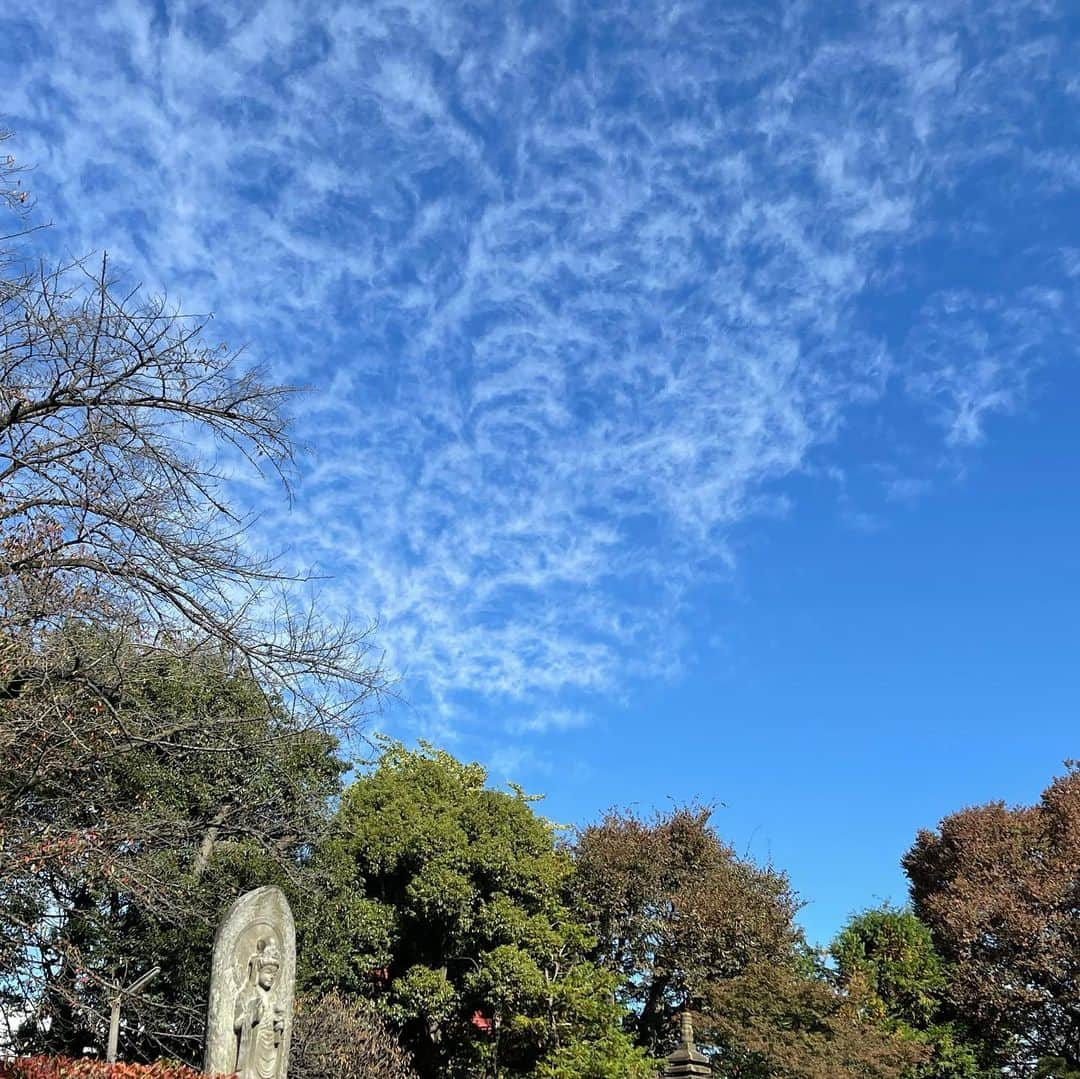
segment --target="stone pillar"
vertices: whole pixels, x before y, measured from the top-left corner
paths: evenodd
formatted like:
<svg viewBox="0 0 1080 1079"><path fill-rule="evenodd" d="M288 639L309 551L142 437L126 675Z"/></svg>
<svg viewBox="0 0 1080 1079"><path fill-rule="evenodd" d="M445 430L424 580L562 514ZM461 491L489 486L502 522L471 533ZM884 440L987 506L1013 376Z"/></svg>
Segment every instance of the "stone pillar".
<svg viewBox="0 0 1080 1079"><path fill-rule="evenodd" d="M681 1017L681 1044L668 1056L663 1079L707 1079L712 1076L712 1070L708 1058L697 1049L694 1043L694 1035L690 1015L684 1012Z"/></svg>

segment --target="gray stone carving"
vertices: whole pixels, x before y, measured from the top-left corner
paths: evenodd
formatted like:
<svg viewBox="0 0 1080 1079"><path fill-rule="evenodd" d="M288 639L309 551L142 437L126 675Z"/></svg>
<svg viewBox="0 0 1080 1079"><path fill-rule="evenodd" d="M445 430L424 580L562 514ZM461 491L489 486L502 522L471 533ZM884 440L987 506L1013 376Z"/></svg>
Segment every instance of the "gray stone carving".
<svg viewBox="0 0 1080 1079"><path fill-rule="evenodd" d="M286 1079L292 1022L295 979L295 929L292 914L284 894L277 887L269 886L253 890L235 901L218 928L214 944L208 1014L204 1072L219 1075L237 1074L240 1079Z"/></svg>
<svg viewBox="0 0 1080 1079"><path fill-rule="evenodd" d="M698 1050L695 1044L692 1022L689 1014L684 1012L680 1018L680 1045L667 1057L665 1069L663 1073L664 1079L706 1079L712 1075L711 1065L707 1057Z"/></svg>

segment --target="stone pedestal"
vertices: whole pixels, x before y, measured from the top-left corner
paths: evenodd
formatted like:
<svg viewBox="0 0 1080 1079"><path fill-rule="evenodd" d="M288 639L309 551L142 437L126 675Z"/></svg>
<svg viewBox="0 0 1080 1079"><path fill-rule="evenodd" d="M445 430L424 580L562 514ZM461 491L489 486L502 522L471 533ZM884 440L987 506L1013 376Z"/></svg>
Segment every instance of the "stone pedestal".
<svg viewBox="0 0 1080 1079"><path fill-rule="evenodd" d="M663 1076L667 1079L712 1079L712 1070L708 1058L697 1049L694 1043L693 1027L689 1015L684 1013L681 1018L681 1044L668 1056Z"/></svg>

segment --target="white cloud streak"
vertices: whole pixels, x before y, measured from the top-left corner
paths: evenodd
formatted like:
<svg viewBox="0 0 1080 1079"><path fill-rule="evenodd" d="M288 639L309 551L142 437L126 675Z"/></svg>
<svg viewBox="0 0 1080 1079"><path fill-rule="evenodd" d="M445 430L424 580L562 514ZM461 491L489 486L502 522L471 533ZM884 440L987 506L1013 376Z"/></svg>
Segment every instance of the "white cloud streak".
<svg viewBox="0 0 1080 1079"><path fill-rule="evenodd" d="M958 221L948 201L995 161L1011 183L1036 174L1056 192L1076 185L1076 160L1029 124L1039 101L1075 94L1076 73L1047 66L1061 52L1052 3L1022 19L1015 4L866 4L825 26L813 4L574 4L495 6L485 19L451 3L320 4L317 19L294 4L115 3L74 12L48 3L6 17L5 106L67 250L107 247L143 281L168 286L266 359L279 377L315 388L297 407L298 436L311 447L298 500L289 512L252 488L267 543L289 536L295 558L335 574L325 601L335 611L380 615L381 640L428 723L460 724L471 700L516 701L508 726L520 735L573 728L585 713L563 699L610 692L637 674L679 671L681 610L702 580L731 570L730 530L776 504L776 482L802 470L835 436L850 411L902 391L921 406L952 448L978 443L991 416L1018 408L1050 341L1072 340L1064 285L1038 280L934 283L924 271L931 247L991 228L975 209ZM923 292L914 314L888 331L870 328L865 307L912 272Z"/></svg>

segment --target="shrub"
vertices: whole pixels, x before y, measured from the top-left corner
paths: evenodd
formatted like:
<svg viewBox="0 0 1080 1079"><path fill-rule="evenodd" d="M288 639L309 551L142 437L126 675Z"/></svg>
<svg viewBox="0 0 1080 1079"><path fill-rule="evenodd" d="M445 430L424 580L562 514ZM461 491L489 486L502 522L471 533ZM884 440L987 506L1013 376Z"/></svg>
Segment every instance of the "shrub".
<svg viewBox="0 0 1080 1079"><path fill-rule="evenodd" d="M179 1062L163 1060L150 1064L124 1063L110 1063L96 1058L74 1058L51 1056L33 1056L0 1059L0 1079L207 1079L201 1072Z"/></svg>
<svg viewBox="0 0 1080 1079"><path fill-rule="evenodd" d="M385 1021L368 1002L355 998L348 998L335 991L324 996L303 998L298 1002L289 1061L289 1079L416 1079L410 1059Z"/></svg>

